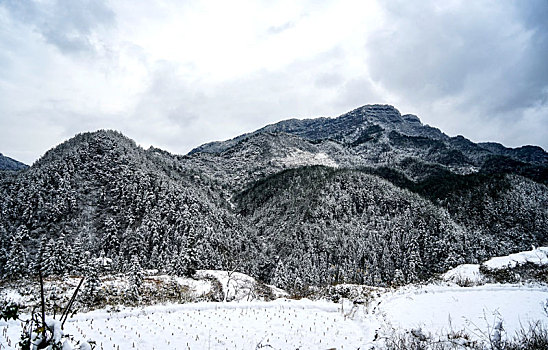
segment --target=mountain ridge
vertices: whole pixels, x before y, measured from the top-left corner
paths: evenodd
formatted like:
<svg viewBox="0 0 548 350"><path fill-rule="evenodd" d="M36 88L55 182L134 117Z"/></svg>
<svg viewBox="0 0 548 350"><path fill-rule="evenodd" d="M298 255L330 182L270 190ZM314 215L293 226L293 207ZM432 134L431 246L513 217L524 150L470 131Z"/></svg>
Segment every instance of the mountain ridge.
<svg viewBox="0 0 548 350"><path fill-rule="evenodd" d="M402 116L399 111L392 106L388 105L366 105L334 118L329 118L325 117L304 119L289 119L268 125L255 131L241 135L226 141L216 141L204 144L190 151L189 154L200 152L219 152L232 145L242 139L259 133L268 132L283 132L297 135L307 139L314 140L328 138L322 135L321 131L332 133L334 128L337 132L346 131L361 126L365 123L375 123L383 125L389 125L393 123L401 123L405 122L417 127L424 127L417 116L409 114ZM440 131L437 137L443 137ZM313 130L307 134L307 130Z"/></svg>
<svg viewBox="0 0 548 350"><path fill-rule="evenodd" d="M23 278L40 265L52 266L51 274L82 273L92 257L104 256L112 260L113 271L125 273L145 268L158 269L165 273L191 275L195 269L237 270L294 291L316 284L357 283L384 285L422 280L462 263L476 263L493 256L548 244L548 167L543 165L546 152L534 146L511 151L495 144L476 144L463 137L449 137L437 129L423 125L415 115L402 115L392 106L363 106L332 120L327 118L284 121L186 155L177 155L152 147L146 150L119 132L104 130L79 134L47 152L27 170L0 179L0 278ZM71 248L54 249L57 244Z"/></svg>
<svg viewBox="0 0 548 350"><path fill-rule="evenodd" d="M402 115L395 107L387 105L367 105L355 109L336 118L291 119L268 125L253 132L241 135L229 140L207 143L192 150L188 156L218 159L222 161L225 152L264 133L295 135L316 145L319 152L324 153L337 164L350 168L387 166L403 171L410 179L419 180L432 174L412 170L418 167L408 168L409 162L422 164L419 168L429 168L431 164L438 164L450 171L460 174L468 174L480 171L489 165L490 172L506 171L510 168L517 168L516 161L524 163L527 169L521 172L538 181L548 183L545 169L548 165L548 153L538 146L524 146L514 149L495 143L475 143L460 135L453 137L448 136L436 128L423 124L417 116L409 114Z"/></svg>
<svg viewBox="0 0 548 350"><path fill-rule="evenodd" d="M316 140L341 137L341 134L354 132L368 126L377 125L389 130L394 130L406 136L420 136L442 141L459 140L464 139L470 143L474 144L460 135L449 137L438 129L422 123L416 115L410 114L401 114L397 109L390 105L366 105L334 118L290 119L271 124L252 132L243 134L229 140L209 142L197 147L190 151L188 155L199 152L220 153L236 143L257 134L266 132L277 133L282 132L296 135L314 141ZM476 144L494 155L505 155L522 161L529 154L535 155L525 160L541 164L548 164L548 155L541 147L528 145L515 148L508 148L499 143L490 142ZM349 142L356 142L356 136ZM308 133L306 129L312 130Z"/></svg>
<svg viewBox="0 0 548 350"><path fill-rule="evenodd" d="M5 171L17 171L27 169L29 166L21 162L9 157L5 156L1 153L0 154L0 171L4 170Z"/></svg>

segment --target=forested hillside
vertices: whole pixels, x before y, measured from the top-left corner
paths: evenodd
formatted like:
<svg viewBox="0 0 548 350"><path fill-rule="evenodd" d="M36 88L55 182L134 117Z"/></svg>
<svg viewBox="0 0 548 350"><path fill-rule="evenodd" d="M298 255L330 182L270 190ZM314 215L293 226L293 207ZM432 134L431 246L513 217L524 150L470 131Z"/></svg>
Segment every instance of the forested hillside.
<svg viewBox="0 0 548 350"><path fill-rule="evenodd" d="M164 271L179 274L187 274L197 267L227 268L232 264L234 247L253 245L244 232L248 229L232 215L209 187L193 175L154 150L145 151L119 133L101 131L78 136L49 152L30 169L1 183L2 199L2 222L0 228L2 236L2 273L9 278L35 272L35 266L43 263L51 273L74 273L81 270L82 254L88 250L92 256L103 255L113 260L113 270L128 271L138 264L138 268L160 268Z"/></svg>
<svg viewBox="0 0 548 350"><path fill-rule="evenodd" d="M4 155L0 153L0 172L5 171L15 171L22 170L28 168L28 166L23 163L20 162Z"/></svg>
<svg viewBox="0 0 548 350"><path fill-rule="evenodd" d="M0 273L3 279L15 279L35 274L40 266L49 274L83 274L98 257L110 258L109 270L137 274L141 269L152 268L171 274L191 275L195 269L221 269L245 272L264 281L295 290L311 285L351 282L378 285L400 284L422 280L464 262L475 263L498 254L505 254L548 243L548 155L541 148L530 146L513 150L497 144L476 144L462 137L449 137L439 130L421 123L415 115L401 115L393 106L363 106L340 117L284 121L228 141L206 144L183 156L152 148L145 150L116 131L100 131L81 134L49 151L30 168L4 174L0 179Z"/></svg>
<svg viewBox="0 0 548 350"><path fill-rule="evenodd" d="M244 217L248 217L267 247L270 259L266 261L260 277L288 288L294 283L306 285L316 285L345 282L362 283L373 285L412 282L429 277L432 273L444 271L447 267L462 262L467 250L475 248L475 244L464 229L456 224L444 209L438 208L428 201L415 194L397 187L377 177L354 170L338 170L322 167L306 167L287 171L260 182L237 198L239 210Z"/></svg>

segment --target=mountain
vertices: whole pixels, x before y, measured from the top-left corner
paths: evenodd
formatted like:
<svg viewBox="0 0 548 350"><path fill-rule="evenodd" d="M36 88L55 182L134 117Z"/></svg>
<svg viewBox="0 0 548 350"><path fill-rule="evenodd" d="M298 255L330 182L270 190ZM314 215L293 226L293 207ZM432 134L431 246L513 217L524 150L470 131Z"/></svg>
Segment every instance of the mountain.
<svg viewBox="0 0 548 350"><path fill-rule="evenodd" d="M13 171L23 170L28 168L28 166L27 165L4 155L0 153L0 171L4 170Z"/></svg>
<svg viewBox="0 0 548 350"><path fill-rule="evenodd" d="M512 149L493 143L474 143L462 136L450 137L435 128L422 124L415 115L402 115L392 106L373 105L362 107L338 117L283 121L227 141L204 144L186 155L174 155L156 148L143 149L117 131L103 131L80 134L49 151L29 169L0 179L0 274L5 278L17 278L34 273L40 265L50 274L85 273L94 257L110 258L112 271L131 273L143 268L158 269L166 273L191 275L195 269L237 270L293 291L305 291L307 286L347 282L381 285L398 284L423 280L462 263L478 263L491 257L548 244L548 154L538 147L530 146Z"/></svg>
<svg viewBox="0 0 548 350"><path fill-rule="evenodd" d="M227 269L230 249L223 245L246 246L254 243L244 240L246 230L217 198L217 194L208 189L207 182L201 183L199 176L182 168L165 153L153 149L146 151L121 134L109 130L79 135L48 152L27 171L0 182L2 220L0 227L4 252L5 273L20 275L27 269L38 264L52 265L58 272L78 270L84 252L101 253L113 259L117 270L126 271L131 268L130 261L133 256L137 257L141 267L154 268L161 266L174 273L184 274L200 265ZM50 251L65 251L69 257L60 262L61 256L41 258ZM11 236L12 245L5 245L11 240L3 238ZM19 261L24 267L16 266Z"/></svg>
<svg viewBox="0 0 548 350"><path fill-rule="evenodd" d="M308 140L322 140L327 139L344 140L348 143L359 139L362 132L375 124L385 130L395 130L410 136L428 136L434 139L447 139L448 137L435 128L422 125L418 117L411 115L402 116L398 110L391 106L385 105L367 105L335 118L321 118L300 120L296 119L285 120L265 127L249 134L245 134L224 142L214 142L203 145L191 151L190 153L202 152L217 153L225 150L241 140L250 136L266 132L277 133L283 132L296 135Z"/></svg>
<svg viewBox="0 0 548 350"><path fill-rule="evenodd" d="M276 135L279 139L284 134L298 137L303 145L299 147L295 146L291 149L296 153L307 152L313 144L317 154L323 154L339 166L352 168L385 166L401 171L412 180L420 180L436 172L439 167L458 174L471 174L482 170L486 172L518 172L537 181L546 182L548 161L548 153L536 146L529 146L513 149L494 143L475 144L462 136L450 137L433 127L422 124L418 117L410 114L402 115L395 107L384 105L367 105L335 118L322 118L301 120L291 119L267 126L251 133L242 135L228 141L208 143L192 150L188 155L200 158L210 158L206 154L213 154L215 159L226 159L225 154L232 153L238 148L268 134Z"/></svg>
<svg viewBox="0 0 548 350"><path fill-rule="evenodd" d="M460 152L470 164L478 164L490 156L506 156L516 160L535 164L548 165L548 155L542 148L535 146L526 146L514 149L508 148L496 143L485 143L475 144L462 136L450 137L443 133L439 129L423 124L417 116L409 114L401 115L399 111L390 105L366 105L335 118L323 118L299 120L295 119L283 121L267 126L249 134L245 134L224 142L213 142L205 144L192 150L190 154L201 152L214 153L220 153L234 146L238 143L255 135L265 133L285 133L298 136L303 139L315 142L331 140L350 146L359 152L364 144L371 142L380 142L391 147L395 151L414 147L421 148L426 148L430 147L429 151L448 152Z"/></svg>

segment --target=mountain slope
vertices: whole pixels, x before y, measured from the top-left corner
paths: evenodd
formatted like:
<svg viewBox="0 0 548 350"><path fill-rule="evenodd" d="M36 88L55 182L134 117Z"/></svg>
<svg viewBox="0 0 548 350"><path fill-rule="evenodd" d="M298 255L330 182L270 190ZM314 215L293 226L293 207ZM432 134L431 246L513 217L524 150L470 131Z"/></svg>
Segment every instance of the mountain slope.
<svg viewBox="0 0 548 350"><path fill-rule="evenodd" d="M204 154L222 154L244 142L265 133L295 135L320 147L326 143L335 143L346 151L342 153L338 150L327 154L338 163L342 163L346 167L371 166L389 166L403 171L411 178L425 176L424 172L417 174L410 171L406 166L410 161L427 165L437 164L452 172L466 174L478 171L494 158L502 162L514 161L533 167L536 172L545 170L548 165L548 154L539 147L529 146L512 149L493 143L475 144L462 136L450 137L435 128L421 123L418 117L411 115L401 115L395 107L384 105L367 105L335 118L322 118L301 120L291 119L267 126L254 132L242 135L228 141L207 143L191 151L189 155ZM540 181L546 182L548 174L544 173ZM541 166L541 170L535 169Z"/></svg>
<svg viewBox="0 0 548 350"><path fill-rule="evenodd" d="M87 250L94 256L103 254L114 261L114 269L123 271L128 269L134 255L141 267L152 268L163 267L165 271L184 273L202 266L227 268L236 254L233 247L254 244L245 234L246 230L229 212L215 193L196 183L199 179L177 167L173 160L167 162L164 154L144 150L136 146L134 142L115 132L101 131L79 135L48 152L28 171L15 178L0 183L0 191L4 196L1 205L2 220L0 230L11 233L11 247L3 242L6 258L5 273L22 274L13 263L25 259L27 266L50 262L61 257L41 257L47 253L47 245L69 246L69 242L77 242L74 254L75 262L67 261L60 271L78 271L78 258ZM17 240L23 240L26 251L15 250Z"/></svg>
<svg viewBox="0 0 548 350"><path fill-rule="evenodd" d="M4 278L16 278L35 273L38 266L46 266L49 274L84 273L96 257L108 257L113 271L135 273L144 268L154 268L166 273L191 274L196 268L238 270L267 282L298 290L312 284L351 282L385 285L421 280L461 263L477 263L492 256L527 249L531 245L548 245L548 180L547 153L533 146L511 150L495 144L476 144L462 137L449 137L437 129L422 124L416 116L402 115L393 107L373 105L361 107L338 118L284 121L228 141L205 144L184 157L154 148L144 150L117 131L101 131L81 134L49 151L28 170L0 178L0 275Z"/></svg>
<svg viewBox="0 0 548 350"><path fill-rule="evenodd" d="M14 171L23 170L29 167L27 165L23 163L6 156L0 153L0 171L5 170Z"/></svg>
<svg viewBox="0 0 548 350"><path fill-rule="evenodd" d="M454 222L446 211L415 194L397 187L388 182L363 172L350 170L339 170L323 167L305 167L280 173L260 182L236 198L238 211L250 220L271 253L263 268L261 277L291 290L298 283L309 285L340 283L388 284L410 282L426 278L437 272L443 271L466 255L463 243L473 238L466 237L466 231Z"/></svg>

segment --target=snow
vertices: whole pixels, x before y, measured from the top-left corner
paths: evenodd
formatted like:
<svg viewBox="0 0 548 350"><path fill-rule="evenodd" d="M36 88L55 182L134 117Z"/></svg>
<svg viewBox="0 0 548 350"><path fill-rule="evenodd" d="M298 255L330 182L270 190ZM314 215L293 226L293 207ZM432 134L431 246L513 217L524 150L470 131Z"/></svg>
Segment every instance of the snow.
<svg viewBox="0 0 548 350"><path fill-rule="evenodd" d="M200 296L204 295L208 293L212 290L212 284L210 281L204 280L197 280L188 278L178 277L177 276L176 280L180 285L184 285L188 286L194 291L196 295Z"/></svg>
<svg viewBox="0 0 548 350"><path fill-rule="evenodd" d="M454 284L409 285L398 289L390 289L344 284L331 287L334 291L346 296L337 303L326 300L286 300L287 293L273 286L267 286L279 299L266 301L256 294L258 281L243 273L212 270L199 270L193 278L159 275L146 277L155 280L173 280L192 289L197 296L212 292L216 279L223 288L224 302L199 302L184 304L160 304L143 307L108 306L104 309L71 315L61 331L59 321L48 319L48 324L54 331L54 338L63 341L63 349L89 349L91 340L96 342L95 349L235 349L274 348L324 349L331 348L343 349L370 348L382 345L383 340L394 332L407 331L418 339L428 339L432 334L441 337L449 332L465 331L475 340L506 339L531 323L538 322L548 328L548 286L540 284L486 284L479 270L479 265L460 265L441 276L448 282L470 281L473 287L460 287ZM0 349L15 349L21 332L20 321L0 321ZM505 261L532 261L534 254L541 263L546 259L539 254L547 252L545 247L533 251L510 255ZM0 294L5 299L23 300L24 296L13 289L3 289ZM122 286L125 282L113 276L105 279L104 283ZM74 336L74 342L62 337L62 333ZM71 279L64 283L73 284L79 279ZM467 341L459 338L453 342ZM23 314L22 319L30 317Z"/></svg>
<svg viewBox="0 0 548 350"><path fill-rule="evenodd" d="M5 290L0 291L0 298L1 300L12 301L19 304L23 303L25 299L25 297L21 295L18 291L15 290L10 288L3 289Z"/></svg>
<svg viewBox="0 0 548 350"><path fill-rule="evenodd" d="M484 266L492 270L496 270L509 268L513 268L517 266L522 265L526 263L532 263L541 266L548 265L548 247L539 247L534 249L530 251L521 252L513 254L507 256L495 257L483 263Z"/></svg>
<svg viewBox="0 0 548 350"><path fill-rule="evenodd" d="M394 290L376 288L368 305L354 303L347 298L341 303L322 301L278 299L274 301L245 301L246 290L239 292L235 283L228 292L241 297L238 302L171 304L129 308L120 307L118 312L110 312L104 309L73 315L65 324L64 332L74 336L76 340L92 339L96 341L98 349L134 348L141 349L251 349L259 347L312 349L325 348L349 349L368 348L379 343L392 329L407 330L420 337L462 330L482 341L489 335L495 335L497 325L502 322L503 331L500 337L513 336L516 331L532 322L538 321L548 327L548 316L542 307L548 300L548 287L544 285L489 284L472 287L459 287L452 285L407 286ZM20 330L18 321L0 322L0 343L6 349L15 349ZM210 270L200 272L229 283L242 278L245 283L251 282L244 276L234 273L229 281L227 272ZM86 349L86 345L82 342L80 348ZM381 336L374 341L376 333Z"/></svg>
<svg viewBox="0 0 548 350"><path fill-rule="evenodd" d="M63 332L61 328L61 323L60 321L49 318L46 319L46 324L49 329L52 330L53 336L54 341L57 343L61 342L63 336Z"/></svg>
<svg viewBox="0 0 548 350"><path fill-rule="evenodd" d="M209 303L201 303L178 305L160 305L143 308L129 308L117 313L111 313L101 310L76 315L65 323L65 333L71 334L78 338L95 340L98 348L113 349L119 348L157 349L255 349L259 344L265 347L312 349L325 348L350 349L363 348L367 341L362 321L345 318L340 311L340 305L324 301L305 301L279 300L271 302ZM16 322L3 323L0 327L8 325L8 337L16 340L18 335ZM6 345L9 350L14 348Z"/></svg>
<svg viewBox="0 0 548 350"><path fill-rule="evenodd" d="M548 299L548 286L501 285L487 284L482 286L470 287L454 287L448 286L406 287L392 293L386 293L380 299L376 310L382 317L386 324L401 329L415 329L420 328L434 334L446 333L451 330L456 331L462 330L466 331L480 340L486 334L490 334L497 323L501 321L507 334L511 336L531 322L539 321L548 327L548 316L542 306Z"/></svg>
<svg viewBox="0 0 548 350"><path fill-rule="evenodd" d="M92 350L92 349L91 345L87 342L86 341L82 341L79 346L79 349L82 350Z"/></svg>
<svg viewBox="0 0 548 350"><path fill-rule="evenodd" d="M195 279L187 277L176 276L164 275L150 275L146 277L149 279L159 280L167 283L169 281L173 279L181 286L187 286L192 291L194 295L199 297L208 294L212 289L212 285L211 281L207 280Z"/></svg>
<svg viewBox="0 0 548 350"><path fill-rule="evenodd" d="M255 293L257 283L255 279L245 274L233 271L209 270L198 270L195 276L200 279L203 279L208 277L217 279L223 288L224 298L225 301L243 301L241 300L250 301L261 299ZM287 296L287 293L280 289L272 286L269 286L276 297L282 297Z"/></svg>
<svg viewBox="0 0 548 350"><path fill-rule="evenodd" d="M533 250L516 253L505 256L495 257L488 260L481 264L481 266L485 267L490 270L498 270L512 268L522 265L526 263L531 263L540 266L548 265L548 247L533 248ZM480 272L480 265L477 264L463 264L452 269L441 275L442 280L459 284L460 285L478 285L486 283L486 277Z"/></svg>
<svg viewBox="0 0 548 350"><path fill-rule="evenodd" d="M471 284L476 285L485 283L485 278L479 269L479 265L475 264L464 264L456 267L448 271L441 276L443 280L453 282L459 284L465 283L466 284Z"/></svg>
<svg viewBox="0 0 548 350"><path fill-rule="evenodd" d="M112 259L104 257L98 257L100 258L96 258L95 260L98 265L104 268L107 268L111 266L112 264Z"/></svg>
<svg viewBox="0 0 548 350"><path fill-rule="evenodd" d="M299 149L295 149L283 158L274 158L272 163L278 163L286 167L297 167L311 165L321 165L338 168L338 164L325 153L321 152L317 153L313 153L305 151Z"/></svg>

